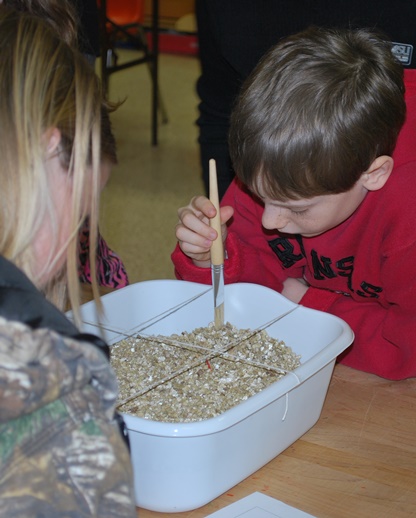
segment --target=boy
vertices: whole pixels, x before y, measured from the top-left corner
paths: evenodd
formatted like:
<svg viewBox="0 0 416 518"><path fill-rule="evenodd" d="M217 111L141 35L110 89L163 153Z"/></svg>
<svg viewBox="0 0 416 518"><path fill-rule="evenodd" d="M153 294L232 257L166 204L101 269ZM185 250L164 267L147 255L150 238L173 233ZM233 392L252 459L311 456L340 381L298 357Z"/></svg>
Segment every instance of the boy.
<svg viewBox="0 0 416 518"><path fill-rule="evenodd" d="M391 44L368 30L335 31L312 28L282 41L266 55L246 82L232 115L229 140L231 154L238 178L229 188L222 202L223 237L228 256L225 266L225 283L252 282L271 287L297 303L334 314L344 319L355 331L355 341L340 359L344 364L391 379L400 379L416 376L416 284L411 273L416 259L416 180L416 74L413 70L406 71L407 120L402 66L392 57ZM178 278L210 283L209 249L216 234L208 225L216 210L207 198L199 196L178 211L180 220L176 232L179 244L172 256Z"/></svg>

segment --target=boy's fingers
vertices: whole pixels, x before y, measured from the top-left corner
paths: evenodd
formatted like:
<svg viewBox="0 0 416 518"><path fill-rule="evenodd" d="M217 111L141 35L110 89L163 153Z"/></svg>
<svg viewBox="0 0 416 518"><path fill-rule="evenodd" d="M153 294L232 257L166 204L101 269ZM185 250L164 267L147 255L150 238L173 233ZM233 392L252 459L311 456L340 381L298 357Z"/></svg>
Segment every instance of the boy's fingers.
<svg viewBox="0 0 416 518"><path fill-rule="evenodd" d="M210 218L215 216L216 212L215 208L207 197L197 196L192 199L189 205L183 207L178 210L179 221L175 229L175 233L180 247L183 252L190 257L196 260L202 260L209 259L212 242L216 239L217 235L216 231L210 226ZM221 208L222 234L224 240L227 232L225 223L232 217L234 211L232 207L229 206Z"/></svg>
<svg viewBox="0 0 416 518"><path fill-rule="evenodd" d="M211 228L209 224L209 220L202 215L199 218L196 214L189 210L184 210L181 215L180 222L184 227L199 235L200 235L206 239L210 239L211 241L216 238L216 232Z"/></svg>
<svg viewBox="0 0 416 518"><path fill-rule="evenodd" d="M205 252L210 249L212 243L212 239L209 239L198 233L179 223L176 227L176 236L181 245L181 247L185 252L184 247L188 248L186 244L188 244L193 247L197 247L201 248L200 252Z"/></svg>
<svg viewBox="0 0 416 518"><path fill-rule="evenodd" d="M177 225L176 234L178 239L178 243L181 250L189 257L197 261L205 261L210 259L210 248L213 241L207 240L196 234L180 224Z"/></svg>
<svg viewBox="0 0 416 518"><path fill-rule="evenodd" d="M234 213L234 208L230 206L223 206L225 207L221 207L220 212L221 210L221 223L227 223Z"/></svg>
<svg viewBox="0 0 416 518"><path fill-rule="evenodd" d="M216 212L216 210L214 206L211 201L207 197L203 196L195 196L191 201L191 206L193 207L200 212L205 216L208 218L211 218L215 216Z"/></svg>

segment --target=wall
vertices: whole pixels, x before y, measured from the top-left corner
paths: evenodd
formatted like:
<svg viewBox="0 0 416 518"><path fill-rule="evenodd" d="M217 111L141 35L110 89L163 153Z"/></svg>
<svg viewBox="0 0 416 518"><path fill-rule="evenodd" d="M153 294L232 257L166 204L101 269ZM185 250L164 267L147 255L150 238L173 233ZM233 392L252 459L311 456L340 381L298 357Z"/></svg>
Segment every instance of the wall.
<svg viewBox="0 0 416 518"><path fill-rule="evenodd" d="M183 17L194 13L194 0L159 0L159 24L161 29L175 29L178 20ZM152 5L152 0L145 0L145 25L151 25Z"/></svg>

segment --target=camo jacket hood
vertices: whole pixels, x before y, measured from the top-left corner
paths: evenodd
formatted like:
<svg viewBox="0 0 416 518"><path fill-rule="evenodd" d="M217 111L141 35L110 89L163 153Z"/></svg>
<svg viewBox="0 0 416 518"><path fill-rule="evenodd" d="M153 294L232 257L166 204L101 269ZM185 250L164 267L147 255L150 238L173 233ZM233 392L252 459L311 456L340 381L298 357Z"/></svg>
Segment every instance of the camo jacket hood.
<svg viewBox="0 0 416 518"><path fill-rule="evenodd" d="M136 517L132 487L132 475L129 454L114 417L117 394L117 381L105 355L105 346L100 339L80 334L70 321L43 297L23 274L10 263L0 257L0 509L3 517L23 517Z"/></svg>

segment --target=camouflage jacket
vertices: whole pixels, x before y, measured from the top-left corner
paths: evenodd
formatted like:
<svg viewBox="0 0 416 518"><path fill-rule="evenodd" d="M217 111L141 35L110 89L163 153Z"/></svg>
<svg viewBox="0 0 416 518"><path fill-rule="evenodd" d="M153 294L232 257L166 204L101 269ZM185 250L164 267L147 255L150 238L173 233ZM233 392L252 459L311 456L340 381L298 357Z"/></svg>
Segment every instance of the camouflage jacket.
<svg viewBox="0 0 416 518"><path fill-rule="evenodd" d="M0 515L8 518L19 517L57 518L110 517L137 517L134 503L131 465L128 451L114 416L117 388L116 380L97 338L79 334L71 322L43 297L23 274L10 263L0 256Z"/></svg>

